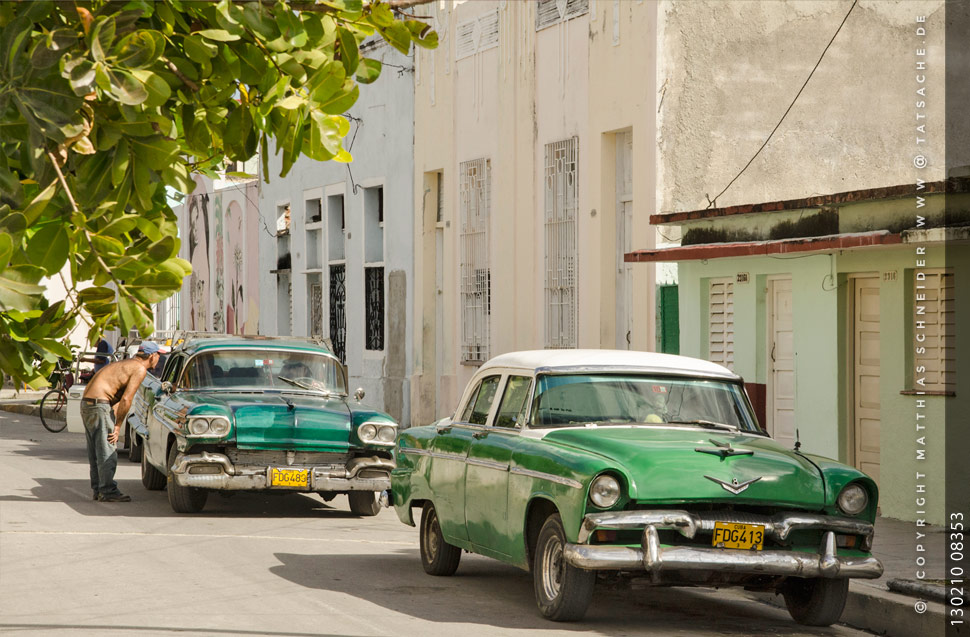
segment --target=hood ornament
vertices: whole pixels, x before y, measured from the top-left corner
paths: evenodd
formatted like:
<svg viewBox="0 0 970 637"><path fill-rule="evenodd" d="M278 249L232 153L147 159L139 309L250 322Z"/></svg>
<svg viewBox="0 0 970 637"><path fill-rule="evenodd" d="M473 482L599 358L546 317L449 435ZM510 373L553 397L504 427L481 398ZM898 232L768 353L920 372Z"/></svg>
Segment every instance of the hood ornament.
<svg viewBox="0 0 970 637"><path fill-rule="evenodd" d="M713 455L717 455L722 458L738 455L752 455L755 453L751 450L738 450L733 448L730 442L723 442L713 439L708 440L717 447L716 449L704 448L695 448L696 453L697 452L705 453Z"/></svg>
<svg viewBox="0 0 970 637"><path fill-rule="evenodd" d="M724 489L732 494L737 495L744 491L752 484L762 479L762 477L760 476L744 482L739 482L737 478L733 478L731 482L729 483L707 475L704 475L704 477L720 485Z"/></svg>

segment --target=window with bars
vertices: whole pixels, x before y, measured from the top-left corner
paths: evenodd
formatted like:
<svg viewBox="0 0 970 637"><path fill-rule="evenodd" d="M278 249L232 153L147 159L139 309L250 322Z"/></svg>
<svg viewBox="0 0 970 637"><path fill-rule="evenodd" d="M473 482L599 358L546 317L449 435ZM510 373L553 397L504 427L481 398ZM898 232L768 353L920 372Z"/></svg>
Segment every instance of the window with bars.
<svg viewBox="0 0 970 637"><path fill-rule="evenodd" d="M334 353L342 362L346 362L346 275L346 266L342 263L336 263L329 266L329 304L330 308L329 325L329 334L334 349Z"/></svg>
<svg viewBox="0 0 970 637"><path fill-rule="evenodd" d="M536 7L536 32L564 21L572 19L588 13L589 9L589 0L538 0Z"/></svg>
<svg viewBox="0 0 970 637"><path fill-rule="evenodd" d="M545 145L545 194L544 198L545 240L545 277L544 281L546 305L545 314L546 321L545 344L546 348L575 348L577 344L577 274L578 258L576 237L577 233L578 189L578 137Z"/></svg>
<svg viewBox="0 0 970 637"><path fill-rule="evenodd" d="M460 273L462 325L462 361L483 362L489 358L490 302L490 274L487 243L490 212L490 159L478 159L461 163L459 169L459 179L461 226L461 260Z"/></svg>
<svg viewBox="0 0 970 637"><path fill-rule="evenodd" d="M384 300L384 266L365 267L365 290L366 350L384 350L384 325L385 321Z"/></svg>
<svg viewBox="0 0 970 637"><path fill-rule="evenodd" d="M734 370L734 344L733 279L717 279L709 281L708 300L709 311L708 320L708 360Z"/></svg>
<svg viewBox="0 0 970 637"><path fill-rule="evenodd" d="M914 278L914 314L913 325L916 342L916 353L914 357L914 380L917 391L956 392L955 365L955 333L956 320L955 316L954 275L950 270L925 271L925 279L919 280L919 272Z"/></svg>
<svg viewBox="0 0 970 637"><path fill-rule="evenodd" d="M366 350L379 351L384 350L385 307L384 280L384 269L383 186L364 188L364 211L365 215L364 242L364 254L365 344Z"/></svg>

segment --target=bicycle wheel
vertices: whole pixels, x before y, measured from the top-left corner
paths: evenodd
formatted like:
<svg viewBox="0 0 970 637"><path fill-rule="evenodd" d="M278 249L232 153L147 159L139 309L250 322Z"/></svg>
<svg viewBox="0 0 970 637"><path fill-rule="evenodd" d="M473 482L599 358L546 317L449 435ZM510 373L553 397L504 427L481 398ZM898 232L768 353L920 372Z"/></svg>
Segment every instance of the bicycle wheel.
<svg viewBox="0 0 970 637"><path fill-rule="evenodd" d="M45 394L40 403L40 418L45 428L52 432L56 433L62 431L66 426L66 412L67 394L62 390L56 389L52 389Z"/></svg>

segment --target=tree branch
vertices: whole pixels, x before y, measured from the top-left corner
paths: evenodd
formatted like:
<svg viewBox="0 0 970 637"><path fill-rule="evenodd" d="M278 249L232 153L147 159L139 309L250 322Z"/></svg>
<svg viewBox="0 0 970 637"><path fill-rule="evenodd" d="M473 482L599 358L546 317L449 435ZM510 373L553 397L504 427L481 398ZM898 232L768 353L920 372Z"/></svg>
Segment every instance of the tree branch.
<svg viewBox="0 0 970 637"><path fill-rule="evenodd" d="M194 92L199 92L199 86L185 75L170 61L164 57L159 58L164 62L170 71L175 75L189 88Z"/></svg>

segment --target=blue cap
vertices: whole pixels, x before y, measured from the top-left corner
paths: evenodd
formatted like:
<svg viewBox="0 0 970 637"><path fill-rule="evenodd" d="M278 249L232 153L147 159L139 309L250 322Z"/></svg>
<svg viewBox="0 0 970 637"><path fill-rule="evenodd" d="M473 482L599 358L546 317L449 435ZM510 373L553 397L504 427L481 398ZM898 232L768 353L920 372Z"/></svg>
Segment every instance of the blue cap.
<svg viewBox="0 0 970 637"><path fill-rule="evenodd" d="M159 352L159 346L157 343L149 341L143 341L139 346L138 351L145 354L150 355L154 354Z"/></svg>

